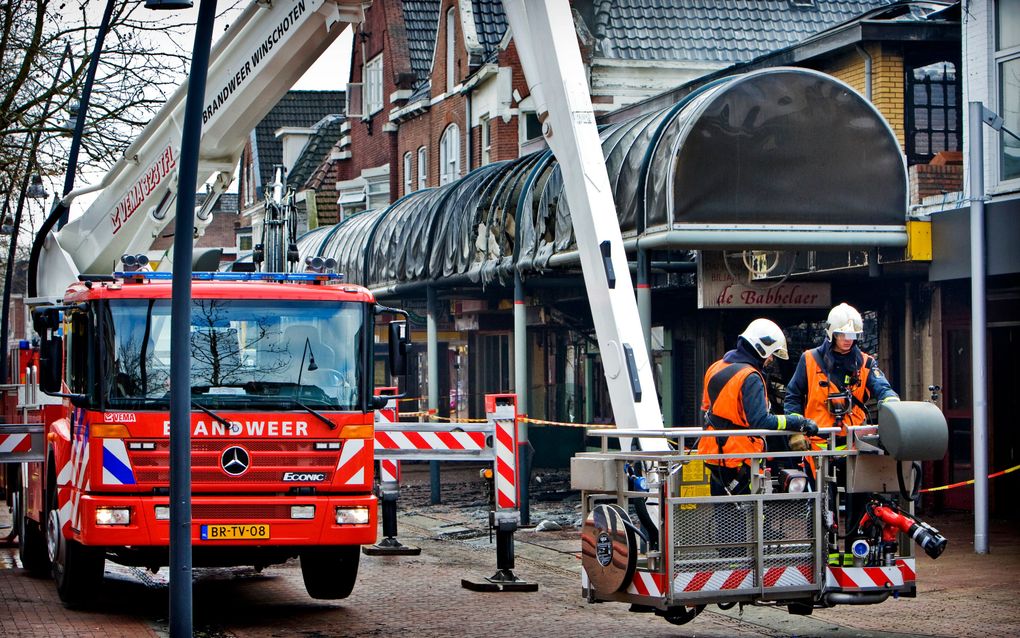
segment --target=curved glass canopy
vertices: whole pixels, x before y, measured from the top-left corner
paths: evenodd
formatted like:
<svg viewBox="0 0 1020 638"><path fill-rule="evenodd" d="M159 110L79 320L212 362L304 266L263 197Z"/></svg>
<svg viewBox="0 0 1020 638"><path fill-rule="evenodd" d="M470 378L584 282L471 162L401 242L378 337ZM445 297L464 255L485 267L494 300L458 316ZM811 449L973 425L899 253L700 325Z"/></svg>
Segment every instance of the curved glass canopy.
<svg viewBox="0 0 1020 638"><path fill-rule="evenodd" d="M810 247L816 232L836 233L829 246L863 246L875 241L876 228L884 233L884 246L905 242L907 183L905 160L893 131L874 107L844 83L809 69L777 68L720 79L698 89L672 107L601 129L600 135L622 234L657 249L710 247L724 243L728 232L745 248L789 247L798 242ZM557 161L548 150L509 161L487 165L444 187L411 193L386 208L356 215L335 226L315 229L299 239L300 256L334 257L348 281L375 288L457 279L484 285L497 279L506 283L516 267L524 274L550 268L553 257L575 251L570 214ZM791 240L788 233L800 230L803 236Z"/></svg>

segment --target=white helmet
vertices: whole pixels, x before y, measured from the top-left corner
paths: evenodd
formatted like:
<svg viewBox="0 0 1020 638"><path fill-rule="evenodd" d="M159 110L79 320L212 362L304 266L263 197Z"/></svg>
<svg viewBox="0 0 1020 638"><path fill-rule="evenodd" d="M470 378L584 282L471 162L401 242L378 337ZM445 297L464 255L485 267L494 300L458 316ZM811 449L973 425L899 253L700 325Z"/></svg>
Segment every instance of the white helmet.
<svg viewBox="0 0 1020 638"><path fill-rule="evenodd" d="M772 355L784 360L788 359L787 344L786 338L781 328L771 320L760 318L752 321L740 336L748 342L760 356L764 359Z"/></svg>
<svg viewBox="0 0 1020 638"><path fill-rule="evenodd" d="M827 338L832 341L834 333L839 333L855 340L861 337L863 330L863 323L861 315L856 309L845 303L841 303L830 311L827 321L826 330Z"/></svg>

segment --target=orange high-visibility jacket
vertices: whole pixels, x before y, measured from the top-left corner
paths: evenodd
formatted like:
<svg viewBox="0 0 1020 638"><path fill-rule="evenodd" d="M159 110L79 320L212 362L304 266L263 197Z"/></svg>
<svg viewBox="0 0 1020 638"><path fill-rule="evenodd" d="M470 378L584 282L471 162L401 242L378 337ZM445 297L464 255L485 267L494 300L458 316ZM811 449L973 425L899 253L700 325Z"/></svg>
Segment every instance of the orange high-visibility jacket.
<svg viewBox="0 0 1020 638"><path fill-rule="evenodd" d="M762 401L768 403L764 376L752 366L745 363L729 363L719 359L705 373L702 409L708 414L713 416L716 423L725 422L728 428L750 428L744 409L742 392L745 379L751 374L757 374L762 378L763 390ZM714 437L702 436L698 444L699 454L759 453L764 450L764 441L761 437L733 436ZM707 463L732 467L740 467L748 459L728 459L706 460ZM710 423L706 422L706 428L714 429Z"/></svg>
<svg viewBox="0 0 1020 638"><path fill-rule="evenodd" d="M814 420L819 427L832 427L836 421L835 416L828 410L827 399L830 392L837 389L831 385L836 379L830 380L820 360L821 356L817 348L811 350L805 357L805 369L807 381L803 416ZM846 436L845 425L860 425L866 423L867 415L863 408L871 366L872 356L862 352L862 362L859 371L859 381L853 386L848 386L846 379L837 380L850 389L854 399L850 412L843 419L843 428L839 435ZM828 387L821 384L828 381Z"/></svg>

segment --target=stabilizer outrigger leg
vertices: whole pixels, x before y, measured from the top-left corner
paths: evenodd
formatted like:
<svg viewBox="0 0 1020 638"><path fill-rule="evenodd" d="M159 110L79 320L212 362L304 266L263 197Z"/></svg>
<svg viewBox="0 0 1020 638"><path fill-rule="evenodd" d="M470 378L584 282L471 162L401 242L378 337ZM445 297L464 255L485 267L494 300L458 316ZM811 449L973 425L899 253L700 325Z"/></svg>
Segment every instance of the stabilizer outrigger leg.
<svg viewBox="0 0 1020 638"><path fill-rule="evenodd" d="M374 556L421 555L421 548L402 544L397 538L397 509L396 505L399 494L399 488L393 489L383 488L381 495L382 505L382 511L383 539L377 544L370 546L365 546L361 549L365 555Z"/></svg>
<svg viewBox="0 0 1020 638"><path fill-rule="evenodd" d="M497 571L493 576L479 580L462 579L462 587L475 591L490 592L531 592L538 591L538 584L521 579L512 571L515 565L513 535L518 526L519 518L519 512L497 512L492 513L492 521L496 531Z"/></svg>

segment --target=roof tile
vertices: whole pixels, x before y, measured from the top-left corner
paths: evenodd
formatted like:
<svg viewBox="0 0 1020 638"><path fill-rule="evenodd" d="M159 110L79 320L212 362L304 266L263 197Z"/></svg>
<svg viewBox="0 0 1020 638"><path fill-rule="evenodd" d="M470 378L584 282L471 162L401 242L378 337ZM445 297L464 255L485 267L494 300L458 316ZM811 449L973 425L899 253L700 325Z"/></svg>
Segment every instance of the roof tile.
<svg viewBox="0 0 1020 638"><path fill-rule="evenodd" d="M439 0L403 0L401 4L403 12L412 69L417 79L417 84L427 80L430 73L437 34L440 6Z"/></svg>
<svg viewBox="0 0 1020 638"><path fill-rule="evenodd" d="M257 192L262 196L262 189L273 181L274 167L282 163L283 152L282 141L275 137L275 132L282 127L311 127L330 114L339 114L344 112L344 91L288 91L255 128L255 154L256 170L260 181L257 185Z"/></svg>
<svg viewBox="0 0 1020 638"><path fill-rule="evenodd" d="M794 44L814 34L856 17L870 10L890 4L892 0L817 0L815 7L796 7L786 0L616 0L598 3L596 10L596 35L601 35L600 52L607 57L621 60L646 59L661 61L692 61L707 60L731 63L744 61L773 50ZM477 6L492 0L474 0Z"/></svg>

